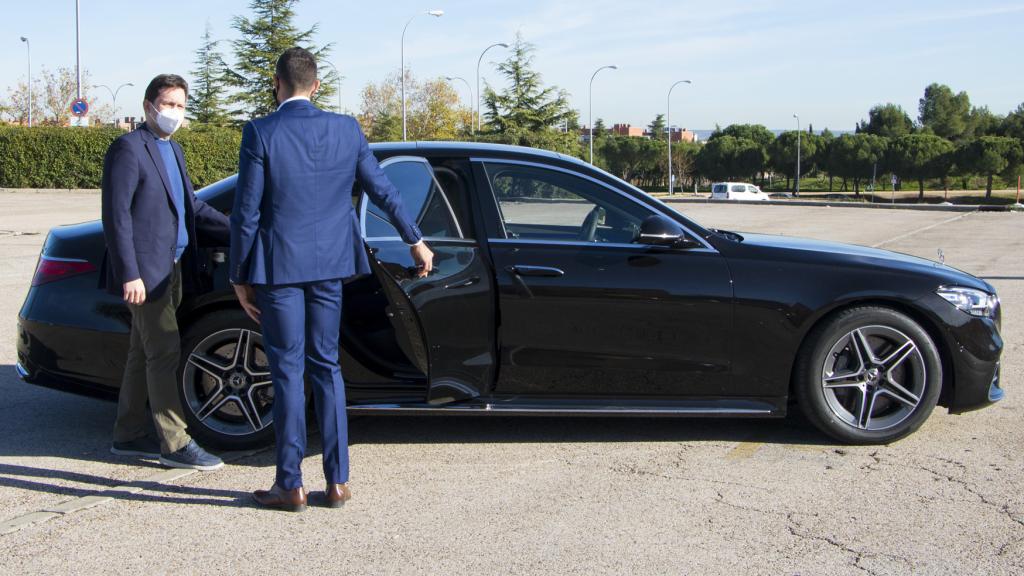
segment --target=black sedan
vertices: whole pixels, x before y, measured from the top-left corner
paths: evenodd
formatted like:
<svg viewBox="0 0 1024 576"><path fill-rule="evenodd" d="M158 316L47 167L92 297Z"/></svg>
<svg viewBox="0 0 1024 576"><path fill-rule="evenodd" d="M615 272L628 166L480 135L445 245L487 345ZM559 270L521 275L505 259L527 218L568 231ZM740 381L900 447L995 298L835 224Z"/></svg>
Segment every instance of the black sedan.
<svg viewBox="0 0 1024 576"><path fill-rule="evenodd" d="M358 189L352 194L375 273L345 284L341 366L346 382L350 414L432 414L783 417L794 402L826 434L849 443L886 443L916 431L938 403L956 414L999 401L1000 305L993 287L983 280L935 262L860 246L707 229L621 180L570 157L535 149L459 143L379 144L373 149L436 254L434 274L418 279L408 249L380 210ZM33 282L19 317L18 370L25 382L115 396L128 346L129 314L123 302L97 288L105 251L100 222L54 228L45 242ZM182 338L179 393L192 432L225 449L271 442L273 392L258 326L243 315L228 284L224 246L204 246L179 315ZM232 207L233 177L199 191L204 200L224 212Z"/></svg>

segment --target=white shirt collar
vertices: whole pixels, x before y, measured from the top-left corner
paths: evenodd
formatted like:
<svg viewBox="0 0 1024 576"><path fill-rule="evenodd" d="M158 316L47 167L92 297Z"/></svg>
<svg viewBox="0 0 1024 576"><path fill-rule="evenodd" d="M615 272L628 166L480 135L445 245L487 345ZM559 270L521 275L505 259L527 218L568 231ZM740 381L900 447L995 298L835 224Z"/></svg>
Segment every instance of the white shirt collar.
<svg viewBox="0 0 1024 576"><path fill-rule="evenodd" d="M293 101L300 100L310 101L309 97L301 95L297 95L287 99L280 104L277 110L279 110L286 104Z"/></svg>

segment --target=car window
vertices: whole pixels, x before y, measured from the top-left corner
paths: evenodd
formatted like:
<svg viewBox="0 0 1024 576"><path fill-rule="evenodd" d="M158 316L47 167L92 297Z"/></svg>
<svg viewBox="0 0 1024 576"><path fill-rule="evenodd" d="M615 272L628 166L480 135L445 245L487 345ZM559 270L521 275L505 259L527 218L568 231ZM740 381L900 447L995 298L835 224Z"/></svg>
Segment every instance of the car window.
<svg viewBox="0 0 1024 576"><path fill-rule="evenodd" d="M748 188L744 185L740 184L738 185L732 185L731 187L731 191L734 192L746 192Z"/></svg>
<svg viewBox="0 0 1024 576"><path fill-rule="evenodd" d="M747 187L747 191L752 193L756 193L760 191L759 190L756 186L748 185Z"/></svg>
<svg viewBox="0 0 1024 576"><path fill-rule="evenodd" d="M631 243L637 238L641 221L653 212L618 193L586 178L557 170L539 167L488 162L483 166L496 199L506 238L596 242Z"/></svg>
<svg viewBox="0 0 1024 576"><path fill-rule="evenodd" d="M413 218L425 238L463 238L462 232L444 192L438 183L428 162L424 159L400 159L382 164L382 170L399 191L406 213ZM399 233L392 225L385 211L371 201L367 201L369 196L363 193L363 201L366 211L363 225L364 238L385 238L398 237Z"/></svg>
<svg viewBox="0 0 1024 576"><path fill-rule="evenodd" d="M712 193L715 194L720 194L726 192L726 186L723 184L715 184L713 187Z"/></svg>

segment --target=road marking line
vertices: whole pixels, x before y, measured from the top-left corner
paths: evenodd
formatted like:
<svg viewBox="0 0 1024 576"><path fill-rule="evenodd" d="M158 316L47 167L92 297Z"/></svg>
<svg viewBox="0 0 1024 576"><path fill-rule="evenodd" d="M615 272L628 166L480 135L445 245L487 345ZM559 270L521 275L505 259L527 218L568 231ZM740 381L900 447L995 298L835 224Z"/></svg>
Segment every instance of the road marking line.
<svg viewBox="0 0 1024 576"><path fill-rule="evenodd" d="M92 494L72 499L51 507L0 522L0 536L12 533L31 525L48 521L58 517L115 501L119 496L135 494L195 474L198 470L184 469L167 469L149 477L116 487L96 491ZM256 455L270 448L228 452L220 456L225 463L233 462Z"/></svg>
<svg viewBox="0 0 1024 576"><path fill-rule="evenodd" d="M763 442L739 442L735 447L726 454L726 458L732 460L748 459L754 455L764 444Z"/></svg>
<svg viewBox="0 0 1024 576"><path fill-rule="evenodd" d="M959 220L975 212L967 212L951 218L919 228L884 241L877 243L871 246L873 248L879 248L883 246L931 229L940 226Z"/></svg>

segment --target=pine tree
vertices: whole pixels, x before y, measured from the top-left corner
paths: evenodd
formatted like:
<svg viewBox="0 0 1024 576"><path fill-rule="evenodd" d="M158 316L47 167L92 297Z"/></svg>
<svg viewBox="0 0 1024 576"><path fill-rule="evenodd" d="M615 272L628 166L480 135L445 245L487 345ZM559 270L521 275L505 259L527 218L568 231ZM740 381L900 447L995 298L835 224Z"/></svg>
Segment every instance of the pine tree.
<svg viewBox="0 0 1024 576"><path fill-rule="evenodd" d="M216 49L219 41L213 40L211 26L207 23L201 45L196 52L195 69L191 71L193 81L190 91L190 100L188 108L190 120L196 123L225 126L230 120L225 105L225 77L226 67L222 54Z"/></svg>
<svg viewBox="0 0 1024 576"><path fill-rule="evenodd" d="M274 68L278 57L286 50L296 46L306 48L318 59L320 71L328 69L323 61L328 57L332 43L318 48L312 41L318 29L317 23L307 30L299 30L294 23L294 7L298 0L251 0L249 7L254 17L235 16L232 20L232 27L241 35L233 44L236 63L226 77L230 85L238 90L229 99L230 103L238 107L231 114L244 119L253 118L266 115L276 110L277 104L272 94ZM329 98L335 94L335 72L320 73L321 85L313 99L313 103L329 102Z"/></svg>
<svg viewBox="0 0 1024 576"><path fill-rule="evenodd" d="M531 68L535 47L522 39L518 33L509 58L497 66L498 70L508 80L508 86L498 94L488 85L484 96L486 120L491 133L516 136L555 128L559 129L575 115L569 107L566 92L554 86L543 87L541 75Z"/></svg>

